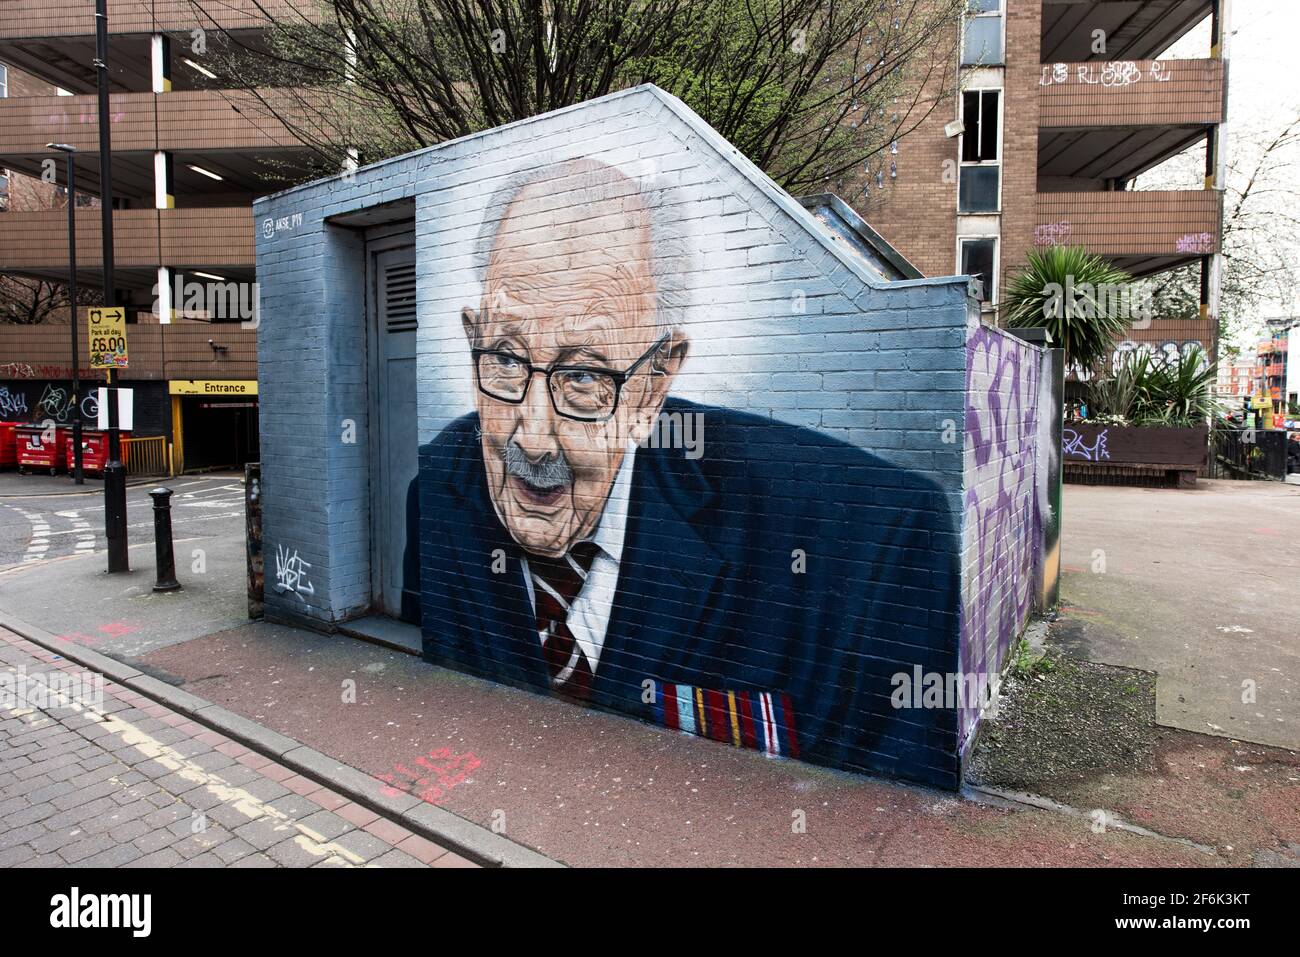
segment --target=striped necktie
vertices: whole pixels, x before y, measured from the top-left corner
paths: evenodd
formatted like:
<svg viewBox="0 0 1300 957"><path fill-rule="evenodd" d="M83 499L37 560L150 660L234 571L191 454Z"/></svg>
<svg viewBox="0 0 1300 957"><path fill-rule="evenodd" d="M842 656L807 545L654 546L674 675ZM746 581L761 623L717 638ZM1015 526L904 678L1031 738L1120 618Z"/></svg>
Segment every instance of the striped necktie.
<svg viewBox="0 0 1300 957"><path fill-rule="evenodd" d="M561 558L549 558L528 554L528 564L533 583L537 629L543 645L543 656L547 664L552 689L562 696L578 701L585 701L589 693L593 674L592 668L567 625L567 619L570 606L581 590L599 548L593 542L580 542Z"/></svg>

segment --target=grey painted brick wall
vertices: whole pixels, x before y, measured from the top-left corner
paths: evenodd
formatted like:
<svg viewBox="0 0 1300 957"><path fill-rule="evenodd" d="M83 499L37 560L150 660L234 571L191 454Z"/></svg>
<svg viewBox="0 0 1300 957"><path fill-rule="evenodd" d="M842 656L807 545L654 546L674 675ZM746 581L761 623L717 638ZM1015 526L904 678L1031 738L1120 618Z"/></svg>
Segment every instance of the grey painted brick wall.
<svg viewBox="0 0 1300 957"><path fill-rule="evenodd" d="M534 165L584 156L644 174L676 208L681 241L696 252L689 279L695 303L688 316L693 352L673 392L700 402L743 409L829 434L927 476L945 492L954 517L966 508L970 449L964 431L971 392L968 377L967 281L962 277L883 283L825 233L805 210L678 101L648 86L489 131L258 200L255 210L260 291L259 376L268 614L330 625L368 611L371 593L365 288L361 234L329 219L414 199L420 372L419 437L423 444L468 408L467 345L452 315L479 295L479 261L466 245L484 220L488 198L509 178ZM934 743L933 779L953 784L959 735L954 721L948 741ZM277 590L276 565L298 558L301 587ZM950 650L926 666L957 668L956 609ZM962 548L963 525L938 547L957 555ZM355 443L341 441L346 420L355 425Z"/></svg>

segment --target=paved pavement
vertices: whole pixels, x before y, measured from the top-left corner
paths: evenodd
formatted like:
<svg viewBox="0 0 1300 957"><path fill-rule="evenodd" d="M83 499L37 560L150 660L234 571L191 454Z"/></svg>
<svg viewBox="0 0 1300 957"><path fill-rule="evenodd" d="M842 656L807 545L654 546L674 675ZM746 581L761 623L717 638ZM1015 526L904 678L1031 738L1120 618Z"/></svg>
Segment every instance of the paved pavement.
<svg viewBox="0 0 1300 957"><path fill-rule="evenodd" d="M98 687L88 671L0 628L0 675L9 675L14 687L0 687L19 699L0 703L0 866L140 867L473 866L470 862L315 782L126 688L104 680ZM58 673L82 682L73 690L46 696L34 683Z"/></svg>
<svg viewBox="0 0 1300 957"><path fill-rule="evenodd" d="M1248 834L1240 819L1240 803L1220 800L1217 780L1202 790L1198 771L1186 776L1181 769L1239 764L1228 742L1177 733L1166 749L1187 803L1214 808L1214 815L1158 820L1151 836L1112 828L1096 834L1090 811L1113 808L1119 794L1089 796L1100 803L1073 808L1045 808L992 801L781 760L608 713L575 708L558 700L436 668L411 655L343 637L258 622L152 652L134 663L192 692L423 797L427 801L571 866L1216 866L1251 863L1255 848L1300 841L1300 790L1295 783L1256 776L1274 810L1253 814ZM351 681L356 702L345 702L338 691Z"/></svg>
<svg viewBox="0 0 1300 957"><path fill-rule="evenodd" d="M154 593L155 570L152 502L147 493L152 484L127 490L130 573L108 576L106 569L102 490L73 494L19 496L36 477L0 472L0 604L0 609L112 656L135 656L166 644L185 641L222 627L233 627L247 620L242 476L181 477L164 483L173 490L172 526L178 579L184 584L182 592Z"/></svg>
<svg viewBox="0 0 1300 957"><path fill-rule="evenodd" d="M1062 630L1070 652L1090 660L1157 672L1157 722L1170 727L1300 750L1300 500L1300 488L1280 483L1201 480L1194 491L1066 485L1063 506Z"/></svg>
<svg viewBox="0 0 1300 957"><path fill-rule="evenodd" d="M956 795L782 761L437 669L408 654L352 639L245 620L242 527L227 478L187 485L194 506L177 517L208 555L207 573L177 568L186 589L171 595L152 595L151 543L140 530L132 576L107 576L101 554L46 557L0 570L0 610L40 624L70 646L88 646L378 778L392 792L574 865L939 865L1216 866L1295 858L1288 849L1300 846L1300 776L1294 755L1174 730L1163 743L1156 769L1125 781L1100 778L1077 791L1077 805L1004 802L975 793ZM134 779L135 742L119 737L106 750L115 773L85 786L123 789L90 798L135 806L127 787L156 784L183 813L163 825L193 858L207 853L190 829L196 813L254 847L245 857L289 855L284 835L267 848L238 832L252 822L208 811L212 787L248 789L256 809L310 796L316 806L281 806L293 845L341 843L328 829L300 834L296 824L331 808L339 796L302 795L289 767L276 766L257 780L239 780L252 767L209 741L182 717L110 686L100 722L69 716L47 735L76 734L75 760L102 761L107 723L121 715L172 751L172 762L232 760L220 766L140 769L147 781ZM54 719L1 711L0 762L17 759L14 784L0 763L0 851L18 858L37 850L30 827L80 807L68 793L34 802L28 778L92 775L98 768L63 771L38 746L45 727L11 723ZM1108 581L1129 576L1124 540L1098 516L1089 530L1071 487L1066 504L1066 563L1081 561L1070 536L1115 535ZM1096 808L1137 827L1093 828ZM214 784L191 775L223 775L230 768L237 780ZM63 847L58 836L46 863L64 862ZM69 830L103 826L101 818L64 825ZM1081 597L1068 571L1066 599ZM33 536L26 532L17 551L25 554ZM68 512L23 501L24 508Z"/></svg>

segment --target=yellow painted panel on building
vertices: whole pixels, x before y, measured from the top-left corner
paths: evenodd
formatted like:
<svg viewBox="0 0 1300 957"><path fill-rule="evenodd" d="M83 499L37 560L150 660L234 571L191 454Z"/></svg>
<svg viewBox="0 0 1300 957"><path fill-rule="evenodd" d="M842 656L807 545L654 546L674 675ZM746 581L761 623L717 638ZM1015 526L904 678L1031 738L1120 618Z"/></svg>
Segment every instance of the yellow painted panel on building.
<svg viewBox="0 0 1300 957"><path fill-rule="evenodd" d="M126 311L124 307L88 307L86 311L86 325L89 341L90 367L97 369L124 369L128 367L128 357L126 327Z"/></svg>
<svg viewBox="0 0 1300 957"><path fill-rule="evenodd" d="M169 395L233 396L254 396L258 394L258 384L256 380L169 380Z"/></svg>

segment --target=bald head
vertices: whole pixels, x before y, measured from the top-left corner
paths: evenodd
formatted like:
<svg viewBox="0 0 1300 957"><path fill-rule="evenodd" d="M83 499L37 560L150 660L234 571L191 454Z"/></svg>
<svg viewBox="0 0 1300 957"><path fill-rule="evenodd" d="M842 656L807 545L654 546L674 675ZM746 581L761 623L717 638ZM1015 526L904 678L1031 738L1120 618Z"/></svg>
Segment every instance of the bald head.
<svg viewBox="0 0 1300 957"><path fill-rule="evenodd" d="M530 300L579 321L594 312L632 336L643 340L657 324L654 277L651 262L653 251L650 214L634 181L612 167L590 160L565 162L530 179L513 195L498 221L488 259L482 306L487 314Z"/></svg>
<svg viewBox="0 0 1300 957"><path fill-rule="evenodd" d="M595 528L627 447L648 433L688 347L681 333L666 333L658 309L651 210L636 182L613 167L589 159L554 164L520 184L504 202L494 229L479 309L465 308L461 316L474 356L479 418L487 481L499 518L520 545L537 554L559 555ZM564 386L540 373L561 367ZM584 401L596 412L584 418ZM493 371L485 382L484 361Z"/></svg>

